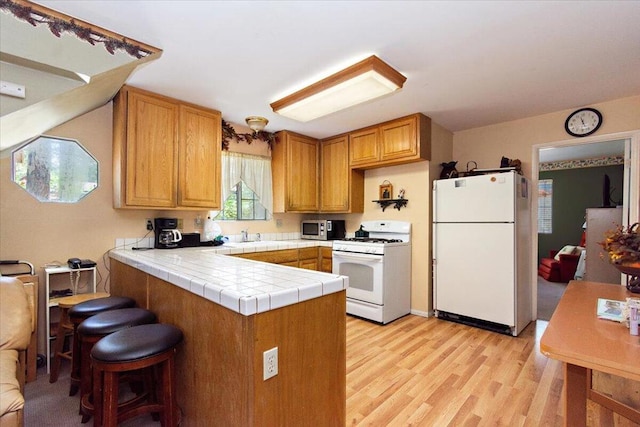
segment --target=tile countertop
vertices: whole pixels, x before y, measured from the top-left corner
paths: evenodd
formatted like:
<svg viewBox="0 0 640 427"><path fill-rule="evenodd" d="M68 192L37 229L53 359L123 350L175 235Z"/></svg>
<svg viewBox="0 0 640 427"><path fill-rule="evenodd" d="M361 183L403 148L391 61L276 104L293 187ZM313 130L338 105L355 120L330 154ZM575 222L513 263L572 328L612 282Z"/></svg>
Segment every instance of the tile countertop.
<svg viewBox="0 0 640 427"><path fill-rule="evenodd" d="M228 256L243 253L320 246L331 246L331 242L306 241L281 241L236 243L217 247L203 247L172 249L168 250L158 249L145 250L115 249L110 251L110 257L205 298L241 314L250 315L275 309L346 289L349 277Z"/></svg>

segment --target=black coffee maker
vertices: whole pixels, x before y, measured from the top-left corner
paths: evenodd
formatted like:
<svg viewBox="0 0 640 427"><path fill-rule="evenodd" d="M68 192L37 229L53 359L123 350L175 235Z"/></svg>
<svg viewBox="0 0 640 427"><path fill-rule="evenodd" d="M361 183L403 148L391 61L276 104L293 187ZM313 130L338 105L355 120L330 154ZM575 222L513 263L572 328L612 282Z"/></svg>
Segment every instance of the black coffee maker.
<svg viewBox="0 0 640 427"><path fill-rule="evenodd" d="M177 228L178 224L178 218L154 218L155 243L154 247L158 249L170 249L179 247L179 243L182 239L182 235Z"/></svg>

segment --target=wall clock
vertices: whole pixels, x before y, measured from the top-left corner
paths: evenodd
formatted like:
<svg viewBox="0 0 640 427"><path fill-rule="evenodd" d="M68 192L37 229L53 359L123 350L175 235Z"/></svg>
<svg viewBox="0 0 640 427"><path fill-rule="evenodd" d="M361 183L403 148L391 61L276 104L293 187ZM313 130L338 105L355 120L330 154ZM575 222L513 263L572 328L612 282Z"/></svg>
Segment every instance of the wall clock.
<svg viewBox="0 0 640 427"><path fill-rule="evenodd" d="M577 137L584 137L593 134L598 130L602 123L602 115L598 110L591 108L583 108L577 110L569 115L565 122L565 129L568 134Z"/></svg>

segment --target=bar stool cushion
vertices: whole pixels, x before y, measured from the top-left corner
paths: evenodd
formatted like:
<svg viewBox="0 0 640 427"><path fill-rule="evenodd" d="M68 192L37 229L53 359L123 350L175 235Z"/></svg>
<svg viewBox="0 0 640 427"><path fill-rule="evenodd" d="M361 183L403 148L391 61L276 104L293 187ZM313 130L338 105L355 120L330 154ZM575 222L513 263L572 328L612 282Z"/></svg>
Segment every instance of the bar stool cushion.
<svg viewBox="0 0 640 427"><path fill-rule="evenodd" d="M173 325L163 324L147 324L133 327L116 332L105 337L96 343L91 352L91 357L96 360L107 363L118 363L144 359L161 353L177 345L182 341L183 337L182 331Z"/></svg>
<svg viewBox="0 0 640 427"><path fill-rule="evenodd" d="M140 308L125 308L103 312L90 317L83 321L78 327L78 333L85 336L104 335L108 335L123 329L138 325L153 323L157 320L154 313L148 310Z"/></svg>
<svg viewBox="0 0 640 427"><path fill-rule="evenodd" d="M133 307L135 306L135 300L127 297L114 296L104 298L100 298L80 303L70 308L68 314L71 319L86 318L105 311Z"/></svg>

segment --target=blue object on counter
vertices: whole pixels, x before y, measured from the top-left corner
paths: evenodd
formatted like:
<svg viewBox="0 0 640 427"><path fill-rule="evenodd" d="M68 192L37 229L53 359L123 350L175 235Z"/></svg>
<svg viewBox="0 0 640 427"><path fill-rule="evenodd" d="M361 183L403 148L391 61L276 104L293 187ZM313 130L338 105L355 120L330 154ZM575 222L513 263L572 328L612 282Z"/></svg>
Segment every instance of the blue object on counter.
<svg viewBox="0 0 640 427"><path fill-rule="evenodd" d="M228 237L222 236L223 235L219 235L214 238L214 240L208 241L200 242L200 246L220 246L224 244L224 243L228 241Z"/></svg>

